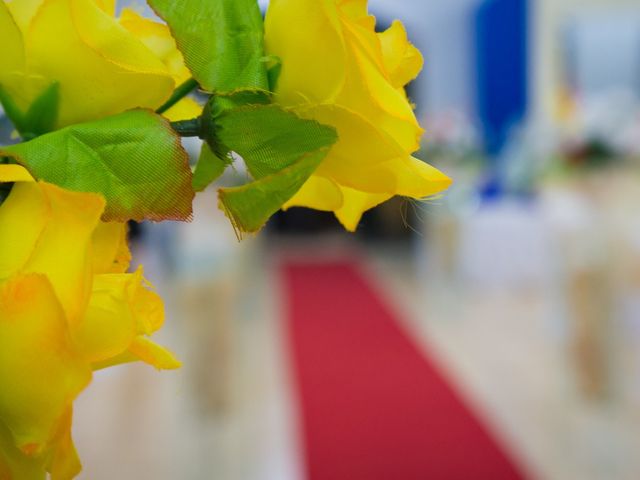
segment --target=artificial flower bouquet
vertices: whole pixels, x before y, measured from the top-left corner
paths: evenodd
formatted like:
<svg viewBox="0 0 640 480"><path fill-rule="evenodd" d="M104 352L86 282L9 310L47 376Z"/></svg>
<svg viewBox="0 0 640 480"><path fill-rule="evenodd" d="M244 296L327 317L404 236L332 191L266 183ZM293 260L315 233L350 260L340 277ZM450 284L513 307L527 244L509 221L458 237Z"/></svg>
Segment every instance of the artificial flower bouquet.
<svg viewBox="0 0 640 480"><path fill-rule="evenodd" d="M0 147L0 480L71 479L82 469L71 439L73 401L90 382L93 371L139 360L160 369L175 369L181 364L170 351L150 340L164 321L163 303L139 269L131 272L126 225L127 221L191 220L193 195L211 185L233 162L244 161L252 180L244 185L219 189L218 202L239 235L258 231L276 210L298 206L333 212L347 230L355 230L363 212L397 195L421 200L445 190L451 181L436 169L413 157L423 134L403 87L421 71L422 58L399 22L376 34L374 18L368 14L366 0L272 0L264 20L256 0L148 0L163 23L124 8L116 15L115 0L0 0L0 101L15 130L15 143ZM204 141L198 161L192 168L180 137L196 136Z"/></svg>

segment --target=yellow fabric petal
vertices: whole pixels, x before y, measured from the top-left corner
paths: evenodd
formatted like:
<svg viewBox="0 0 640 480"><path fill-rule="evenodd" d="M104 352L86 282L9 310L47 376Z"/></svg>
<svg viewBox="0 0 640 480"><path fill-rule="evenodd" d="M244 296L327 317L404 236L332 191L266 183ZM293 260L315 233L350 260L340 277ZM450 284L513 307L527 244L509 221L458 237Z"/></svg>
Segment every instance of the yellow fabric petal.
<svg viewBox="0 0 640 480"><path fill-rule="evenodd" d="M70 11L73 24L79 36L84 43L109 61L123 68L136 72L164 75L168 73L164 64L146 45L135 37L110 15L106 13L92 0L68 0L71 7Z"/></svg>
<svg viewBox="0 0 640 480"><path fill-rule="evenodd" d="M48 460L47 470L51 475L51 480L69 480L75 478L80 472L82 468L78 455L72 440L71 430L73 413L72 408L68 408L60 422L56 433L51 443L50 451L47 456Z"/></svg>
<svg viewBox="0 0 640 480"><path fill-rule="evenodd" d="M121 365L140 361L140 359L127 350L121 354L114 357L109 358L106 360L92 363L92 367L93 371L97 371L108 368Z"/></svg>
<svg viewBox="0 0 640 480"><path fill-rule="evenodd" d="M75 323L80 319L87 303L91 287L91 267L88 256L93 232L97 225L106 204L100 195L67 191L55 186L44 183L34 184L27 183L16 186L35 186L41 189L47 210L46 225L38 238L38 244L23 267L23 271L45 274L51 282L70 322Z"/></svg>
<svg viewBox="0 0 640 480"><path fill-rule="evenodd" d="M33 182L34 179L28 171L27 169L20 165L14 164L0 164L0 183L7 182Z"/></svg>
<svg viewBox="0 0 640 480"><path fill-rule="evenodd" d="M23 2L19 1L9 4L0 1L0 30L4 47L0 49L0 85L3 89L12 99L19 108L25 110L30 105L33 98L49 84L45 79L26 72L26 63L25 42L18 25L9 10L18 10L20 6L29 7L30 1Z"/></svg>
<svg viewBox="0 0 640 480"><path fill-rule="evenodd" d="M60 109L57 127L106 116L137 107L156 109L172 94L175 83L160 60L155 58L152 52L113 19L107 16L89 0L48 0L40 9L32 22L28 38L28 56L32 72L60 84Z"/></svg>
<svg viewBox="0 0 640 480"><path fill-rule="evenodd" d="M389 170L395 174L397 185L395 194L405 196L417 199L423 199L443 192L451 186L452 180L448 176L429 164L413 157L409 157L390 162L388 166Z"/></svg>
<svg viewBox="0 0 640 480"><path fill-rule="evenodd" d="M131 306L130 293L132 286L132 275L124 274L107 274L95 276L91 295L84 318L73 332L73 339L77 349L90 363L99 362L118 355L127 350L137 333L136 322Z"/></svg>
<svg viewBox="0 0 640 480"><path fill-rule="evenodd" d="M45 274L50 279L70 321L76 321L87 303L90 286L90 273L87 255L93 230L96 226L104 208L104 201L99 195L66 191L55 186L43 183L16 183L6 200L0 207L0 281L20 271Z"/></svg>
<svg viewBox="0 0 640 480"><path fill-rule="evenodd" d="M116 0L95 0L95 2L100 9L104 12L110 16L114 16L115 15L116 5Z"/></svg>
<svg viewBox="0 0 640 480"><path fill-rule="evenodd" d="M332 126L337 130L339 139L332 149L327 159L323 162L323 166L330 170L337 170L352 167L362 168L362 166L384 162L390 158L406 155L406 153L396 141L387 135L360 114L338 105L322 104L323 105L301 106L293 110L303 118L313 119L321 123Z"/></svg>
<svg viewBox="0 0 640 480"><path fill-rule="evenodd" d="M186 66L183 57L176 44L167 25L159 23L143 17L133 10L129 8L124 8L119 19L121 25L134 36L137 38L163 62L167 70L173 77L177 86L191 77L190 72Z"/></svg>
<svg viewBox="0 0 640 480"><path fill-rule="evenodd" d="M298 192L283 206L283 210L293 207L305 207L323 211L334 211L340 208L343 203L343 197L341 189L331 180L318 176L312 175Z"/></svg>
<svg viewBox="0 0 640 480"><path fill-rule="evenodd" d="M376 18L368 14L368 0L342 0L338 2L340 11L344 15L352 21L357 23L363 27L372 30L375 28Z"/></svg>
<svg viewBox="0 0 640 480"><path fill-rule="evenodd" d="M153 287L142 277L142 268L139 268L135 275L136 281L135 288L131 293L132 309L134 313L138 333L149 335L159 330L164 323L165 316L163 303L159 295L152 290Z"/></svg>
<svg viewBox="0 0 640 480"><path fill-rule="evenodd" d="M336 5L333 0L271 0L267 11L265 23L265 47L267 55L277 55L282 61L282 68L277 87L278 102L285 105L295 105L307 99L312 102L325 102L333 100L340 92L345 80L347 62Z"/></svg>
<svg viewBox="0 0 640 480"><path fill-rule="evenodd" d="M200 104L193 99L187 97L177 103L162 115L171 121L189 120L200 116L202 112L203 108Z"/></svg>
<svg viewBox="0 0 640 480"><path fill-rule="evenodd" d="M22 32L26 33L33 18L45 0L4 0L17 24Z"/></svg>
<svg viewBox="0 0 640 480"><path fill-rule="evenodd" d="M134 344L138 342L137 337L141 335L150 335L161 327L164 321L164 309L160 297L149 289L142 276L142 268L132 274L108 274L95 276L91 298L83 321L73 333L74 342L87 360L94 364L94 368L102 368L105 364L112 365L118 363L120 358L128 351L135 354L132 350ZM139 355L135 355L144 361L148 360ZM156 366L155 359L152 364Z"/></svg>
<svg viewBox="0 0 640 480"><path fill-rule="evenodd" d="M24 69L25 58L24 53L24 47L22 34L18 26L10 12L8 6L2 1L0 1L0 32L2 32L2 48L0 48L0 84L4 83L3 79L10 75L20 72Z"/></svg>
<svg viewBox="0 0 640 480"><path fill-rule="evenodd" d="M25 455L34 456L42 452L74 398L90 382L91 372L87 365L74 354L71 346L64 312L50 283L45 276L32 274L15 278L0 286L0 386L0 417L3 423L10 431L15 444Z"/></svg>
<svg viewBox="0 0 640 480"><path fill-rule="evenodd" d="M357 29L352 26L345 26L345 37L352 60L348 66L347 81L337 101L341 105L361 114L371 121L376 127L383 130L397 141L408 154L418 150L423 131L419 125L412 108L404 94L395 87L381 65L382 61L381 45L374 32L363 32L362 28ZM370 46L374 41L377 45L377 52L372 55Z"/></svg>
<svg viewBox="0 0 640 480"><path fill-rule="evenodd" d="M9 196L0 207L0 281L6 279L21 270L30 258L47 223L49 215L44 194L37 183L21 183L14 185Z"/></svg>
<svg viewBox="0 0 640 480"><path fill-rule="evenodd" d="M353 232L356 230L362 216L364 212L388 200L392 195L380 194L374 194L363 192L345 187L341 187L344 199L343 206L334 213L346 230Z"/></svg>
<svg viewBox="0 0 640 480"><path fill-rule="evenodd" d="M172 352L161 346L156 344L147 338L142 336L137 336L129 349L130 352L144 362L157 368L157 369L168 370L180 368L182 364L176 358Z"/></svg>
<svg viewBox="0 0 640 480"><path fill-rule="evenodd" d="M395 88L399 88L403 87L411 81L415 79L423 68L424 60L421 52L408 41L406 30L401 22L396 20L392 24L390 28L383 32L378 34L381 43L384 62L386 69L392 84Z"/></svg>
<svg viewBox="0 0 640 480"><path fill-rule="evenodd" d="M127 244L127 228L126 224L114 222L100 222L98 226L93 233L92 238L92 251L91 255L94 274L119 273L125 273L129 267L131 260L131 254Z"/></svg>
<svg viewBox="0 0 640 480"><path fill-rule="evenodd" d="M451 179L438 170L422 161L411 157L398 158L372 167L362 173L360 183L364 186L361 190L373 193L383 193L376 190L367 188L366 186L380 184L384 179L387 188L386 194L405 196L417 199L422 199L440 193L451 186Z"/></svg>
<svg viewBox="0 0 640 480"><path fill-rule="evenodd" d="M0 479L5 480L45 480L45 469L42 459L28 457L16 448L14 444L9 431L0 423Z"/></svg>
<svg viewBox="0 0 640 480"><path fill-rule="evenodd" d="M369 171L379 164L385 163L390 159L406 157L407 153L390 137L362 116L356 113L336 105L319 105L295 109L296 113L303 117L316 120L324 124L333 126L338 132L338 141L332 148L317 170L317 175L330 179L339 184L366 191L381 193L392 193L394 188L394 182L384 175L368 175Z"/></svg>

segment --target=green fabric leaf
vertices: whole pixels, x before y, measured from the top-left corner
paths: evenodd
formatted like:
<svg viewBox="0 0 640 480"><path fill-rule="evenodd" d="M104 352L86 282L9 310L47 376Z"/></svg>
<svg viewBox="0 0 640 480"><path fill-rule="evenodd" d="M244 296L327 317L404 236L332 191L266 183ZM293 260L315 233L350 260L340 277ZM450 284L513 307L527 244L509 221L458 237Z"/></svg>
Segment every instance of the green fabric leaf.
<svg viewBox="0 0 640 480"><path fill-rule="evenodd" d="M0 87L0 102L3 106L6 113L20 135L23 139L28 140L44 134L53 131L59 108L59 84L55 82L49 85L33 102L26 113L23 113L17 106L11 97Z"/></svg>
<svg viewBox="0 0 640 480"><path fill-rule="evenodd" d="M59 86L58 82L54 82L49 87L45 89L29 108L24 118L25 123L24 127L28 133L38 136L48 133L54 130L56 120L58 115L59 105Z"/></svg>
<svg viewBox="0 0 640 480"><path fill-rule="evenodd" d="M249 105L226 111L214 120L217 140L230 151L238 153L245 161L250 174L257 179L276 173L298 161L303 154L314 151L324 146L333 144L338 138L334 129L312 120L304 120L293 113L287 111L276 105Z"/></svg>
<svg viewBox="0 0 640 480"><path fill-rule="evenodd" d="M187 155L180 142L179 138L166 119L147 110L133 110L96 121L74 125L39 137L27 142L2 148L0 155L8 155L27 168L34 177L70 190L103 194L108 203L103 219L107 221L148 220L185 220L191 218L193 197L192 178Z"/></svg>
<svg viewBox="0 0 640 480"><path fill-rule="evenodd" d="M219 195L220 207L230 219L238 236L242 237L243 232L258 232L273 214L277 212L304 184L329 152L332 146L326 146L314 151L303 154L295 163L280 171L249 184L238 187L219 189Z"/></svg>
<svg viewBox="0 0 640 480"><path fill-rule="evenodd" d="M271 55L264 58L267 63L267 71L270 89L271 92L275 92L277 87L278 81L281 73L282 67L282 61L280 57L273 55Z"/></svg>
<svg viewBox="0 0 640 480"><path fill-rule="evenodd" d="M0 105L2 105L6 115L11 121L18 132L21 133L23 129L24 121L24 114L19 108L8 93L0 86Z"/></svg>
<svg viewBox="0 0 640 480"><path fill-rule="evenodd" d="M213 153L207 144L203 143L200 155L193 176L193 187L194 191L199 192L204 191L209 185L220 177L224 172L229 162Z"/></svg>
<svg viewBox="0 0 640 480"><path fill-rule="evenodd" d="M220 204L231 220L238 233L256 231L298 191L318 166L338 138L335 129L312 120L306 120L276 105L248 105L227 109L219 106L219 99L213 99L214 107L209 109L214 135L212 142L217 152L235 152L243 158L252 177L257 181L241 187L220 190Z"/></svg>
<svg viewBox="0 0 640 480"><path fill-rule="evenodd" d="M148 0L149 4L161 18L167 22L189 69L203 88L213 93L228 93L239 90L260 90L267 91L269 87L266 64L262 61L264 54L264 29L262 16L256 0Z"/></svg>

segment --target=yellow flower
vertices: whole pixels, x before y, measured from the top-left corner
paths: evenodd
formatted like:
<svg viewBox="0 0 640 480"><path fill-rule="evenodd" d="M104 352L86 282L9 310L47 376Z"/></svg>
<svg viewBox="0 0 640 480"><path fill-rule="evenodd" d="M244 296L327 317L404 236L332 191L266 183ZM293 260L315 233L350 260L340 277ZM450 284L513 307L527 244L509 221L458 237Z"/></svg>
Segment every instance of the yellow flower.
<svg viewBox="0 0 640 480"><path fill-rule="evenodd" d="M337 129L339 140L312 177L285 207L300 206L333 212L347 229L355 230L363 212L397 195L420 199L444 191L450 184L450 179L434 168L410 155L418 149L422 132L403 87L416 77L422 68L423 60L419 51L409 43L403 25L397 21L386 31L379 34L375 32L375 18L367 14L367 0L271 0L266 19L266 51L281 58L282 68L276 89L275 101L305 118L314 119Z"/></svg>
<svg viewBox="0 0 640 480"><path fill-rule="evenodd" d="M0 85L24 113L42 92L54 82L59 83L60 107L55 128L96 119L137 107L156 109L167 100L177 85L189 78L189 74L167 26L143 18L130 10L124 10L119 20L114 18L115 0L0 0L0 29L3 38L0 53ZM181 105L182 114L197 116L201 111L194 102L188 100Z"/></svg>
<svg viewBox="0 0 640 480"><path fill-rule="evenodd" d="M0 206L0 479L43 479L47 470L54 480L74 478L80 468L70 434L73 399L90 383L93 370L118 363L139 359L160 368L175 368L180 365L170 352L150 341L147 337L163 324L163 307L160 298L146 287L141 270L127 274L130 257L125 238L125 225L99 221L106 202L97 194L70 192L50 184L34 182L23 167L15 165L0 165L0 182L16 182L6 200Z"/></svg>

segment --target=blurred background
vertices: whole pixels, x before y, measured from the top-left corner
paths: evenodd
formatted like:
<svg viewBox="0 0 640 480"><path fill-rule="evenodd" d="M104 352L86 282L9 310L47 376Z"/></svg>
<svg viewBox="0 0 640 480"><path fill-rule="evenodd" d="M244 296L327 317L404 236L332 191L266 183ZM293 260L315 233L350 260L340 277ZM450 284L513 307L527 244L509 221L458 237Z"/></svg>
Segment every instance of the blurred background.
<svg viewBox="0 0 640 480"><path fill-rule="evenodd" d="M343 233L332 215L296 209L276 215L261 235L238 242L227 219L218 210L215 189L197 197L192 224L143 224L133 229L135 257L167 302L167 324L160 337L185 363L180 371L156 373L139 364L100 372L76 405L75 437L88 480L168 479L279 480L363 478L611 480L640 479L640 93L640 0L369 0L381 30L400 18L426 59L425 71L408 89L426 133L420 157L454 177L455 186L441 198L425 202L395 200L366 214L356 235ZM400 433L370 433L404 445L388 453L388 461L399 469L410 456L417 469L409 473L367 475L362 465L377 463L364 441L322 416L330 396L312 397L320 389L350 392L333 408L339 418L349 418L350 398L377 400L385 394L388 408L415 394L408 390L389 391L383 377L403 375L403 371L378 373L358 367L367 337L345 327L345 349L297 326L306 317L303 299L321 295L330 328L345 313L368 319L356 302L379 306L386 326L402 338L387 349L383 339L367 354L381 365L403 369L394 349L404 349L421 358L407 382L425 386L419 395L445 397L440 404L419 403ZM317 275L322 266L351 268L370 296L362 300L356 290L339 301ZM465 450L437 449L419 439L452 433L448 422L473 424L469 438L450 437ZM503 466L495 470L479 468L471 453L476 447ZM219 182L228 186L247 180L239 164ZM302 340L322 338L319 354L309 360ZM355 464L354 475L331 473L330 462ZM356 378L378 378L385 392L357 386ZM342 372L318 367L338 355ZM358 462L348 455L357 442ZM340 446L335 454L321 442ZM427 465L441 465L435 474ZM419 424L422 431L408 435Z"/></svg>

